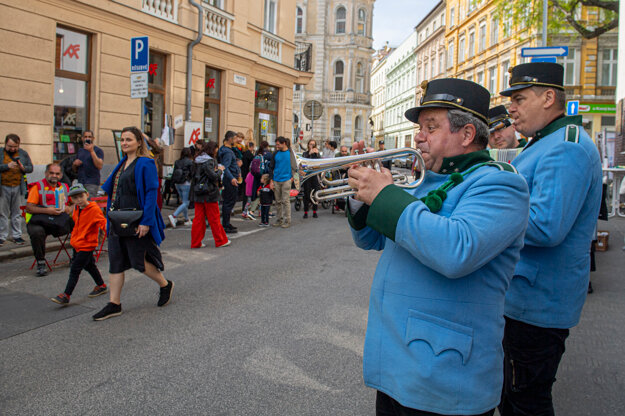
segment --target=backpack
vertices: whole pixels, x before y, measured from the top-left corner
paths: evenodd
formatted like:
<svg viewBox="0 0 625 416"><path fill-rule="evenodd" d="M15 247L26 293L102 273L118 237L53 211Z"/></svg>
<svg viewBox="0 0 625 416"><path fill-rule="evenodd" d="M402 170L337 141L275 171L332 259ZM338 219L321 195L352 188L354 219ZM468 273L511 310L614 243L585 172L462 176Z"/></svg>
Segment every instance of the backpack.
<svg viewBox="0 0 625 416"><path fill-rule="evenodd" d="M255 156L250 164L250 171L254 176L258 177L264 173L263 171L264 163L264 158L262 155L258 155L256 156Z"/></svg>
<svg viewBox="0 0 625 416"><path fill-rule="evenodd" d="M185 182L185 175L183 169L179 168L175 168L172 175L171 180L173 184L180 184Z"/></svg>

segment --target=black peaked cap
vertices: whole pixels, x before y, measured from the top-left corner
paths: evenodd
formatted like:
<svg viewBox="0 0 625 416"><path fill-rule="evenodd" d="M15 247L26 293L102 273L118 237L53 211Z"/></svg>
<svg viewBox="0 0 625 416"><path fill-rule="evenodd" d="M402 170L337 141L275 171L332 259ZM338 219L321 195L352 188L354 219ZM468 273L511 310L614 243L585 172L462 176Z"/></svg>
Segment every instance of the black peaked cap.
<svg viewBox="0 0 625 416"><path fill-rule="evenodd" d="M511 68L511 76L509 82L509 88L501 92L500 95L505 96L511 96L514 91L534 86L550 87L564 90L563 84L564 76L564 69L562 65L556 63L542 62L535 62L531 63L521 64Z"/></svg>
<svg viewBox="0 0 625 416"><path fill-rule="evenodd" d="M509 113L504 105L500 105L490 109L488 113L489 122L489 126L490 126L494 123L499 121L510 117Z"/></svg>
<svg viewBox="0 0 625 416"><path fill-rule="evenodd" d="M489 91L480 85L471 81L452 78L444 78L422 83L421 87L424 91L419 106L410 109L405 112L405 117L416 124L421 110L429 108L441 108L456 109L468 112L476 116L483 121L488 124L488 112L490 101L490 95Z"/></svg>

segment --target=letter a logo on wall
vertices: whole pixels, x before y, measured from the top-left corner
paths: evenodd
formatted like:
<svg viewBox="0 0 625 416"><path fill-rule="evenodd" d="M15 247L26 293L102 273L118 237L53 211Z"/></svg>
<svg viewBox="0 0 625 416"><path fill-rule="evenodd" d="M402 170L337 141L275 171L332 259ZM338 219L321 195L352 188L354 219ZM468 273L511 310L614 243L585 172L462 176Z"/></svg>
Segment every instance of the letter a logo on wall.
<svg viewBox="0 0 625 416"><path fill-rule="evenodd" d="M193 122L187 121L185 124L184 136L185 138L185 146L190 146L194 145L199 140L201 140L203 135L202 130L202 123L198 122Z"/></svg>

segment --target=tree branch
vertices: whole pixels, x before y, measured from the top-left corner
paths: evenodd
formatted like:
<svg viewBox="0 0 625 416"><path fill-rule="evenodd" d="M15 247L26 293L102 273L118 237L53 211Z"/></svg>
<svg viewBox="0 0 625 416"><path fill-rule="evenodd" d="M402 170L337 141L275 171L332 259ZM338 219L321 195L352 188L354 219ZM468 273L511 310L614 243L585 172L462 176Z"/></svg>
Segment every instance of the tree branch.
<svg viewBox="0 0 625 416"><path fill-rule="evenodd" d="M581 0L581 3L585 6L602 8L608 10L618 13L619 9L619 1L599 0Z"/></svg>

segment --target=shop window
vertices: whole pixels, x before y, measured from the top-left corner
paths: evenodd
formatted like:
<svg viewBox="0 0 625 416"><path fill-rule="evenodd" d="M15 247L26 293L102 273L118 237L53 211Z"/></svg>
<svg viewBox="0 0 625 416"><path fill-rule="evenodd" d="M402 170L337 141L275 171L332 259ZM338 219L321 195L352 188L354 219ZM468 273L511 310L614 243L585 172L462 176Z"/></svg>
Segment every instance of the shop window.
<svg viewBox="0 0 625 416"><path fill-rule="evenodd" d="M340 6L336 11L335 24L335 34L344 34L346 29L346 11L345 7Z"/></svg>
<svg viewBox="0 0 625 416"><path fill-rule="evenodd" d="M166 55L159 53L150 50L149 57L148 86L148 96L144 101L144 119L143 130L145 134L152 138L160 138L164 124L166 88Z"/></svg>
<svg viewBox="0 0 625 416"><path fill-rule="evenodd" d="M279 100L279 89L275 87L257 82L255 90L255 106L254 135L257 145L262 141L268 141L270 145L275 145L277 135Z"/></svg>
<svg viewBox="0 0 625 416"><path fill-rule="evenodd" d="M219 142L219 128L221 95L221 71L213 68L206 67L205 76L205 95L204 99L205 103L204 108L204 140L211 141Z"/></svg>
<svg viewBox="0 0 625 416"><path fill-rule="evenodd" d="M341 143L341 126L342 122L341 117L340 115L334 115L333 120L333 125L332 134L333 140L337 141L337 143Z"/></svg>
<svg viewBox="0 0 625 416"><path fill-rule="evenodd" d="M56 28L56 40L54 98L53 160L60 160L77 152L79 146L82 133L89 128L89 105L90 99L89 95L90 83L90 35L61 27Z"/></svg>

